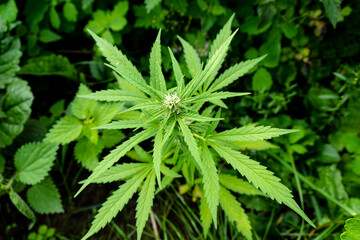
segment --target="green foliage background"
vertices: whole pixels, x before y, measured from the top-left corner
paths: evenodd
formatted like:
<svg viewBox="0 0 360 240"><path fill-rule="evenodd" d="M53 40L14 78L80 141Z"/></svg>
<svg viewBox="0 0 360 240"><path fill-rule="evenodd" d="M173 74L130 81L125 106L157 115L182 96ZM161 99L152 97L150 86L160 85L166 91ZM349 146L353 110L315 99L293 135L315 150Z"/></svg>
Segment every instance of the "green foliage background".
<svg viewBox="0 0 360 240"><path fill-rule="evenodd" d="M253 196L244 195L229 177L234 176L237 172L226 170L220 174L221 196L231 195L243 205L235 206L228 202L231 197L219 199L224 211L241 213L243 208L251 222L253 239L340 239L346 239L359 233L354 230L358 218L349 218L360 213L360 123L359 42L360 2L355 0L269 0L251 1L185 0L105 1L89 0L0 0L0 209L1 213L0 234L9 239L23 239L40 232L42 223L57 229L50 236L57 239L79 239L87 232L96 209L117 186L113 184L88 189L77 198L73 198L79 187L78 182L87 177L109 150L125 138L134 135L131 131L93 129L114 119L139 119L137 113L117 114L117 109L129 107L113 103L100 103L90 99L81 99L77 96L104 89L132 89L123 79L115 76L110 69L104 66L104 60L86 29L90 30L118 47L146 77L149 70L149 53L160 28L162 32L162 65L167 87L175 86L177 82L171 71L172 59L166 47L170 48L179 61L182 72L189 78L195 75L200 63L193 59L185 59L178 35L193 45L202 61L213 54L210 47L217 33L234 12L233 29L239 28L223 66L227 68L241 61L267 55L265 59L239 80L223 89L235 92L251 92L251 95L225 100L216 104L227 108L222 110L220 129L228 129L255 123L279 128L298 129L297 133L279 137L272 141L236 142L243 152L265 165L291 189L296 200L318 228L305 224L300 217L287 208L267 199L256 191ZM158 233L161 239L204 239L203 231L209 231L208 239L245 239L223 212L218 212L217 230L212 226L203 230L197 206L204 212L203 198L191 166L187 166L190 172L184 175L186 182L177 181L169 190L158 193L153 206L153 214L158 230L148 220L143 235L143 239L153 239ZM133 207L128 207L98 235L95 239L133 239L135 226ZM126 154L129 159L146 160L146 151L138 148ZM28 217L35 225L35 229L28 230ZM194 66L194 70L186 70L189 63ZM57 132L68 133L58 137Z"/></svg>

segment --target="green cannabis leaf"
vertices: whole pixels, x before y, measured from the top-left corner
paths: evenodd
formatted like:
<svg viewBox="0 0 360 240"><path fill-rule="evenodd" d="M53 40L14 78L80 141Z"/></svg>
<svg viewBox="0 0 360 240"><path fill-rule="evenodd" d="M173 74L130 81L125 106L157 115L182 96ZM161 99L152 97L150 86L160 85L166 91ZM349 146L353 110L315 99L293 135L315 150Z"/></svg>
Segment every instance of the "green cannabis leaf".
<svg viewBox="0 0 360 240"><path fill-rule="evenodd" d="M126 102L129 107L120 112L121 117L131 112L136 113L137 118L120 119L94 129L135 129L134 135L111 151L98 165L87 179L82 181L82 185L76 196L89 184L121 180L127 180L107 200L99 210L90 229L83 239L87 239L111 221L135 193L140 189L136 217L136 224L139 240L150 213L156 188L156 179L160 190L165 187L175 178L183 175L189 182L194 182L194 175L201 175L201 190L197 191L203 193L200 206L200 212L205 235L213 220L216 227L218 205L220 205L231 221L235 222L238 230L248 239L252 239L251 226L245 211L230 191L247 194L265 194L281 203L286 204L313 226L312 222L298 206L290 192L271 171L237 150L236 142L252 142L265 140L295 131L251 125L220 132L216 132L216 128L222 118L219 110L214 117L213 111L215 102L232 97L247 95L248 93L219 92L220 89L230 84L249 71L266 56L237 64L219 75L220 69L236 31L232 33L231 28L232 16L214 40L208 60L203 64L195 49L185 40L179 37L185 53L185 61L192 78L188 82L184 77L178 62L169 48L170 55L177 86L171 87L167 85L162 70L161 62L160 31L150 53L150 79L148 83L143 76L119 49L89 30L99 49L109 62L107 66L114 70L117 78L127 82L121 90L105 90L79 96L85 99L112 102ZM224 160L256 187L232 176L219 175L217 166L218 162ZM133 149L139 155L143 155L137 159L145 160L146 164L141 163L113 165ZM152 156L142 149L138 144L153 142ZM169 165L174 165L170 170Z"/></svg>

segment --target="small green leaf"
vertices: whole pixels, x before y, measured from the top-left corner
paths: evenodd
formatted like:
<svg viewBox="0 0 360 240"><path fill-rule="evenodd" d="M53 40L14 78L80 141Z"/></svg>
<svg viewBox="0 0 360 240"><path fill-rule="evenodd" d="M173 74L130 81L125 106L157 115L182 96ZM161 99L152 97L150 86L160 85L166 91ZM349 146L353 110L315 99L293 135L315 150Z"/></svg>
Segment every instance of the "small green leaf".
<svg viewBox="0 0 360 240"><path fill-rule="evenodd" d="M249 220L246 214L245 215L245 211L241 206L241 205L231 193L223 187L220 187L220 204L222 208L228 217L231 222L236 226L237 230L243 234L248 240L252 239L251 225Z"/></svg>
<svg viewBox="0 0 360 240"><path fill-rule="evenodd" d="M23 199L11 188L10 189L9 196L11 201L20 212L25 216L32 221L32 222L29 228L30 228L35 224L36 218L35 214L34 213Z"/></svg>
<svg viewBox="0 0 360 240"><path fill-rule="evenodd" d="M122 106L122 104L114 103L106 103L104 104L97 104L99 105L95 108L93 116L94 120L94 125L96 126L103 125L108 123L119 113L120 109Z"/></svg>
<svg viewBox="0 0 360 240"><path fill-rule="evenodd" d="M72 22L76 22L77 20L78 10L77 10L75 5L70 1L66 1L66 3L64 5L63 10L64 16L68 21Z"/></svg>
<svg viewBox="0 0 360 240"><path fill-rule="evenodd" d="M82 124L79 120L74 117L70 116L66 116L57 121L57 123L50 130L47 134L45 140L45 141L63 144L65 144L69 143L73 141L80 135L82 128Z"/></svg>
<svg viewBox="0 0 360 240"><path fill-rule="evenodd" d="M273 83L271 74L264 68L259 68L254 75L252 79L252 89L255 91L265 91L270 89Z"/></svg>
<svg viewBox="0 0 360 240"><path fill-rule="evenodd" d="M294 38L297 34L297 29L296 25L292 22L290 23L283 23L279 26L281 26L281 29L285 36L289 39L290 39Z"/></svg>
<svg viewBox="0 0 360 240"><path fill-rule="evenodd" d="M0 14L1 18L4 22L6 24L14 22L16 20L18 12L18 8L17 8L15 0L9 0L7 3L3 4L0 5Z"/></svg>
<svg viewBox="0 0 360 240"><path fill-rule="evenodd" d="M212 221L212 215L209 207L205 197L202 197L200 203L200 215L203 231L204 236L206 237L210 228Z"/></svg>
<svg viewBox="0 0 360 240"><path fill-rule="evenodd" d="M109 90L105 90L97 91L97 92L85 95L80 95L80 97L85 98L92 99L100 101L104 101L111 102L116 101L132 101L130 102L149 100L146 96L139 94L122 90L118 90L110 89Z"/></svg>
<svg viewBox="0 0 360 240"><path fill-rule="evenodd" d="M149 12L156 6L161 3L161 0L146 0L144 1L147 11L148 12Z"/></svg>
<svg viewBox="0 0 360 240"><path fill-rule="evenodd" d="M187 41L180 37L178 37L184 49L185 59L189 72L193 78L202 71L202 64L197 52L196 51Z"/></svg>
<svg viewBox="0 0 360 240"><path fill-rule="evenodd" d="M76 159L82 166L91 171L95 169L99 162L97 155L100 153L102 149L99 149L99 147L90 141L86 138L81 138L76 144L74 150L74 155Z"/></svg>
<svg viewBox="0 0 360 240"><path fill-rule="evenodd" d="M75 98L72 102L71 105L71 110L74 116L78 118L79 119L88 119L93 116L93 112L97 105L97 103L95 100L80 98L79 96L83 95L84 94L91 94L91 90L85 85L84 84L80 84L78 91Z"/></svg>
<svg viewBox="0 0 360 240"><path fill-rule="evenodd" d="M345 223L345 227L346 231L340 235L340 239L343 240L351 240L360 239L360 218L359 216L355 216L354 218L347 219Z"/></svg>
<svg viewBox="0 0 360 240"><path fill-rule="evenodd" d="M341 0L322 0L323 3L328 17L330 21L334 28L335 28L337 23L338 23L341 18L341 9L340 4L341 6Z"/></svg>
<svg viewBox="0 0 360 240"><path fill-rule="evenodd" d="M44 43L48 43L57 41L61 39L62 37L49 29L44 29L40 31L39 40Z"/></svg>
<svg viewBox="0 0 360 240"><path fill-rule="evenodd" d="M215 80L211 86L210 85L209 91L213 92L218 90L227 86L245 74L253 68L261 61L267 56L265 55L258 58L245 61L239 63L234 65L226 70Z"/></svg>
<svg viewBox="0 0 360 240"><path fill-rule="evenodd" d="M204 170L202 173L203 175L203 179L204 189L206 200L212 216L214 222L215 228L217 225L217 207L219 204L219 191L220 187L219 183L219 179L215 162L208 148L205 144L203 144L202 151L203 162Z"/></svg>
<svg viewBox="0 0 360 240"><path fill-rule="evenodd" d="M151 210L152 204L153 206L153 201L155 194L155 183L156 185L155 177L155 173L153 170L147 177L141 189L137 203L136 212L136 217L137 235L137 239L140 240L144 228L147 220L148 220Z"/></svg>
<svg viewBox="0 0 360 240"><path fill-rule="evenodd" d="M94 183L106 183L116 181L124 180L132 177L139 174L140 173L152 168L152 165L148 163L125 163L121 164L118 164L112 167L111 167L107 170L100 176L96 178L93 182Z"/></svg>
<svg viewBox="0 0 360 240"><path fill-rule="evenodd" d="M31 143L24 145L15 152L14 161L18 174L20 181L26 184L35 184L39 182L47 176L49 171L51 168L56 157L56 152L58 148L58 145L53 143L40 142L36 143Z"/></svg>
<svg viewBox="0 0 360 240"><path fill-rule="evenodd" d="M37 212L42 214L59 213L64 212L61 201L60 194L57 188L50 178L46 178L39 183L31 187L27 191L27 199L31 207Z"/></svg>
<svg viewBox="0 0 360 240"><path fill-rule="evenodd" d="M222 185L226 188L230 190L241 194L252 195L263 195L259 190L254 187L254 186L247 182L234 176L226 174L220 174L219 176L219 180Z"/></svg>
<svg viewBox="0 0 360 240"><path fill-rule="evenodd" d="M54 6L53 5L50 9L49 16L50 14L50 22L52 26L56 29L59 29L61 22L60 18Z"/></svg>
<svg viewBox="0 0 360 240"><path fill-rule="evenodd" d="M156 40L153 45L150 55L149 64L150 62L149 70L150 68L150 81L155 89L159 90L164 93L166 92L166 83L161 68L161 44L160 46L161 29L158 33Z"/></svg>

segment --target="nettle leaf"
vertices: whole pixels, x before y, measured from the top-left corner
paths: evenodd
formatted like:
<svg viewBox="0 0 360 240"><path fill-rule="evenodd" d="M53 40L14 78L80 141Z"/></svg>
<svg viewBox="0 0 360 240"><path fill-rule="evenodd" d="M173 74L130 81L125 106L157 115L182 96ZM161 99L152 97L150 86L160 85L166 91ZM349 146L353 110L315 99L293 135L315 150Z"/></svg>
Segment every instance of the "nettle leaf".
<svg viewBox="0 0 360 240"><path fill-rule="evenodd" d="M109 197L99 210L93 221L90 229L87 233L82 239L83 240L87 239L102 228L108 223L122 210L125 205L135 193L140 186L143 181L148 174L148 170L137 175L132 178L128 180L123 184Z"/></svg>
<svg viewBox="0 0 360 240"><path fill-rule="evenodd" d="M359 239L360 237L360 216L356 216L353 218L347 219L345 223L345 227L346 231L340 235L340 239L343 240L352 240Z"/></svg>
<svg viewBox="0 0 360 240"><path fill-rule="evenodd" d="M52 54L53 55L36 57L29 59L27 63L20 70L19 74L28 75L43 76L47 76L56 75L75 80L77 80L77 71L73 64L71 64L69 60L65 56Z"/></svg>
<svg viewBox="0 0 360 240"><path fill-rule="evenodd" d="M57 188L50 178L46 178L39 183L31 187L27 191L27 199L31 207L37 212L42 214L59 213L64 212L61 201L60 194Z"/></svg>
<svg viewBox="0 0 360 240"><path fill-rule="evenodd" d="M245 211L241 206L241 205L231 193L223 187L220 187L220 204L225 213L228 217L231 222L236 226L237 230L243 234L246 238L251 240L252 239L252 235L250 222L246 214L245 215Z"/></svg>
<svg viewBox="0 0 360 240"><path fill-rule="evenodd" d="M82 166L91 171L95 169L99 162L97 155L102 151L102 148L92 142L86 138L82 138L77 142L76 143L74 150L74 154L75 158Z"/></svg>
<svg viewBox="0 0 360 240"><path fill-rule="evenodd" d="M72 101L71 106L71 110L74 116L78 118L79 119L85 119L90 118L93 114L93 112L97 105L97 103L95 100L80 98L79 96L83 95L84 94L89 94L93 92L85 85L80 83L79 89L74 100Z"/></svg>
<svg viewBox="0 0 360 240"><path fill-rule="evenodd" d="M15 154L14 159L15 166L17 170L20 181L26 184L35 184L39 182L47 176L49 171L51 168L56 157L56 153L59 145L53 143L39 142L37 143L32 143L26 144L19 148Z"/></svg>
<svg viewBox="0 0 360 240"><path fill-rule="evenodd" d="M136 212L136 217L137 235L137 239L140 240L144 228L147 220L148 220L151 210L152 204L153 206L153 201L155 194L155 190L156 178L155 173L153 170L147 177L141 189L137 203Z"/></svg>
<svg viewBox="0 0 360 240"><path fill-rule="evenodd" d="M11 188L10 187L9 196L11 201L20 212L25 216L32 221L32 223L29 228L30 228L34 225L36 221L36 217L34 213L25 201Z"/></svg>
<svg viewBox="0 0 360 240"><path fill-rule="evenodd" d="M147 10L147 12L149 12L156 6L161 3L161 0L146 0L144 1L145 5L145 6Z"/></svg>
<svg viewBox="0 0 360 240"><path fill-rule="evenodd" d="M218 141L211 140L206 141L217 151L219 155L223 158L235 169L239 171L239 173L246 177L252 184L266 194L272 199L276 199L278 203L283 203L292 209L308 222L311 226L315 226L313 223L300 208L294 200L290 190L287 187L280 183L280 179L274 176L272 172L268 170L258 162L251 159L247 156L226 146L226 142L217 140Z"/></svg>
<svg viewBox="0 0 360 240"><path fill-rule="evenodd" d="M66 1L66 2L63 7L63 10L64 16L68 21L72 22L76 22L77 20L78 10L77 10L75 5L70 1Z"/></svg>
<svg viewBox="0 0 360 240"><path fill-rule="evenodd" d="M29 86L26 81L21 80L17 78L14 78L11 84L7 85L5 94L0 104L0 109L5 115L5 117L0 118L0 147L4 147L11 144L14 138L23 131L23 126L28 119L30 115L31 111L31 106L34 98Z"/></svg>
<svg viewBox="0 0 360 240"><path fill-rule="evenodd" d="M219 183L219 179L216 166L211 154L211 153L206 145L205 147L205 143L202 148L202 152L204 171L202 172L203 176L203 179L204 189L206 200L212 216L214 222L215 228L217 225L217 207L219 204L219 191L220 187Z"/></svg>
<svg viewBox="0 0 360 240"><path fill-rule="evenodd" d="M340 21L341 15L341 0L322 0L323 3L328 17L330 21L334 28L336 27L336 24Z"/></svg>
<svg viewBox="0 0 360 240"><path fill-rule="evenodd" d="M241 194L254 195L263 195L263 193L256 188L254 186L247 182L234 176L226 174L220 174L219 176L219 180L221 184L222 185L226 188L230 190Z"/></svg>
<svg viewBox="0 0 360 240"><path fill-rule="evenodd" d="M256 141L268 139L282 135L294 132L296 132L299 130L290 130L284 129L272 128L269 126L257 126L252 125L248 126L245 126L240 128L236 128L218 133L213 134L208 137L209 138L213 139L217 139L233 141Z"/></svg>
<svg viewBox="0 0 360 240"><path fill-rule="evenodd" d="M44 141L52 142L55 143L66 144L71 142L75 140L80 134L83 126L82 122L75 118L75 117L70 116L66 116L57 121L57 122L50 130L47 134L45 139Z"/></svg>
<svg viewBox="0 0 360 240"><path fill-rule="evenodd" d="M93 124L96 126L102 125L107 123L111 121L119 112L121 107L122 107L122 104L116 103L110 104L112 103L107 103L105 104L99 104L95 109L93 114L94 122Z"/></svg>

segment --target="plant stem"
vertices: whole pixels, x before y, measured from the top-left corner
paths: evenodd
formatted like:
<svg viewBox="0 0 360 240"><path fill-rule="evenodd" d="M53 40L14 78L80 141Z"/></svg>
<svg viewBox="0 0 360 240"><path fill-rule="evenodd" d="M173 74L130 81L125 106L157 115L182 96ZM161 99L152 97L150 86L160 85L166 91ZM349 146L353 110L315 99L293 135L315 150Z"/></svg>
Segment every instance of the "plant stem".
<svg viewBox="0 0 360 240"><path fill-rule="evenodd" d="M333 197L323 190L318 187L308 179L304 176L302 174L298 173L298 178L307 185L315 191L319 193L325 197L327 199L331 201L347 212L349 214L353 216L357 215L356 214L356 212L346 205L342 203ZM276 154L269 151L267 153L273 158L280 162L283 166L285 166L288 170L293 171L292 167L289 165L282 159L277 155Z"/></svg>

